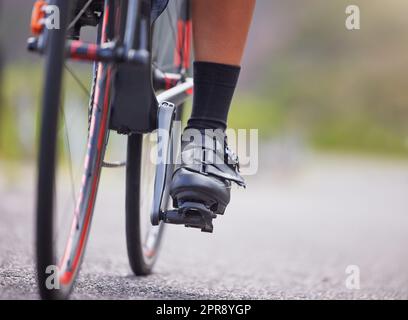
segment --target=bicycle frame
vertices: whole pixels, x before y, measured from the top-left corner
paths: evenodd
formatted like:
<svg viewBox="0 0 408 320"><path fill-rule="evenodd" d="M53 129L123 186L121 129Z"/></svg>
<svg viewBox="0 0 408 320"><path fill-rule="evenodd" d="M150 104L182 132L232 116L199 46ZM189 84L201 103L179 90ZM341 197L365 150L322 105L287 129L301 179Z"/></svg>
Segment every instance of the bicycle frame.
<svg viewBox="0 0 408 320"><path fill-rule="evenodd" d="M115 13L115 9L119 2L120 16L125 16L126 20L121 20L120 24L119 37L115 37L115 26L110 27L101 44L85 43L78 40L66 40L66 55L68 59L108 63L112 63L116 65L111 101L110 129L122 134L147 133L157 129L158 118L157 117L159 104L165 100L178 106L184 102L192 93L193 85L192 80L185 77L183 73L177 74L169 74L156 70L152 70L151 59L151 28L150 13L152 0L105 0L105 18L110 19ZM33 37L28 40L28 49L43 54L46 40L41 36L37 38ZM156 100L155 90L165 90ZM186 16L184 22L190 20L190 16ZM180 61L181 70L185 61Z"/></svg>

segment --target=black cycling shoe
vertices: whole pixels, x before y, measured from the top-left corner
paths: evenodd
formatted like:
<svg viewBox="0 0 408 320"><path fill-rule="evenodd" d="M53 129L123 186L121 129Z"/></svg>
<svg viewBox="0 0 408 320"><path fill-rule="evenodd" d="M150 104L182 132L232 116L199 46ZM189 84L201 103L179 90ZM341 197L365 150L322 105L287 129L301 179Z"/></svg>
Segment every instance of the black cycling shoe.
<svg viewBox="0 0 408 320"><path fill-rule="evenodd" d="M179 214L201 215L202 219L206 221L207 227L203 227L199 224L185 224L189 227L203 228L201 231L212 232L212 226L211 221L218 214L223 215L230 200L230 194L232 181L238 185L245 187L245 182L239 173L239 166L238 157L228 148L226 138L224 133L218 132L215 134L213 130L199 130L189 129L184 132L181 153L181 164L174 172L170 188L170 194L173 200L174 207L179 209Z"/></svg>

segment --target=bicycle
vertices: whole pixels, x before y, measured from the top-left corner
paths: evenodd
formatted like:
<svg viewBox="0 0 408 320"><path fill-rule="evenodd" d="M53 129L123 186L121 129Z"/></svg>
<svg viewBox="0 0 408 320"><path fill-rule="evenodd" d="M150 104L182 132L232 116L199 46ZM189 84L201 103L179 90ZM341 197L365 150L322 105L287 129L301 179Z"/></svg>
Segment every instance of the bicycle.
<svg viewBox="0 0 408 320"><path fill-rule="evenodd" d="M102 168L126 167L126 234L128 255L131 268L136 276L150 274L156 260L164 228L164 222L180 224L205 229L209 222L195 215L179 215L176 209L172 211L168 187L174 167L169 158L175 146L169 142L174 133L173 122L181 119L183 103L192 95L193 83L189 75L191 60L191 27L190 0L172 0L156 22L151 21L152 0L81 0L75 1L55 0L37 2L33 15L33 24L37 27L35 36L28 40L28 49L45 57L45 75L42 105L37 187L36 224L36 268L40 296L45 299L67 299L72 290L82 262L90 230ZM127 155L125 162L107 162L105 157L111 131L127 137ZM88 108L76 109L74 83L90 98ZM55 5L59 10L59 28L46 28L43 23L51 18L50 7ZM92 26L97 29L93 42L80 41L82 30ZM50 266L57 266L59 288L50 287ZM150 152L159 145L157 156L166 160L155 164L149 161ZM82 152L73 144L83 142ZM146 228L145 223L150 217L151 223ZM85 84L85 78L90 84L90 91ZM80 116L74 117L76 111Z"/></svg>

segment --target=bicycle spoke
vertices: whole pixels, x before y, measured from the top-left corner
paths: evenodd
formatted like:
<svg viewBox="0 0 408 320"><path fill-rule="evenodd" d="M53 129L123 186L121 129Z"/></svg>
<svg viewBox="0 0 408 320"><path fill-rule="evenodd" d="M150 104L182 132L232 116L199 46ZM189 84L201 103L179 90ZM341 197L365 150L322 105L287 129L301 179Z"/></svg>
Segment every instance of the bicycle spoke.
<svg viewBox="0 0 408 320"><path fill-rule="evenodd" d="M70 142L69 143L68 124L66 118L65 112L63 107L61 105L60 109L62 114L63 121L64 139L68 154L69 170L70 181L71 187L71 194L64 202L65 204L61 207L63 208L60 215L62 221L58 221L58 225L56 227L59 229L55 233L53 237L54 243L59 243L57 238L61 233L63 229L67 222L69 223L70 217L67 213L70 209L70 204L73 199L74 209L76 205L76 194L72 164L72 158ZM77 218L75 211L74 212L74 217ZM70 196L73 198L69 201ZM63 130L61 127L59 131Z"/></svg>
<svg viewBox="0 0 408 320"><path fill-rule="evenodd" d="M159 28L158 33L160 43L156 45L153 55L153 60L160 65L160 69L167 71L180 72L183 67L182 63L178 66L174 65L175 58L174 55L178 55L181 62L184 61L184 57L185 53L183 49L185 41L185 32L179 35L179 23L181 8L181 3L175 0L170 2L162 19L166 19L166 23L162 20L158 24L165 24L168 28L164 30Z"/></svg>
<svg viewBox="0 0 408 320"><path fill-rule="evenodd" d="M169 20L169 24L172 32L172 35L174 43L178 42L177 41L176 33L177 35L177 33L174 26L172 22L173 21L172 17L171 10L166 10L167 12L167 16Z"/></svg>
<svg viewBox="0 0 408 320"><path fill-rule="evenodd" d="M73 172L72 163L72 156L70 143L69 138L68 130L66 128L65 132L66 133L65 136L66 140L67 148L69 159L69 170L71 182L72 192L73 199L74 203L76 203L76 199L75 184ZM67 127L66 119L64 110L63 112L62 110L65 126L66 127Z"/></svg>
<svg viewBox="0 0 408 320"><path fill-rule="evenodd" d="M76 75L71 68L70 69L66 63L64 63L64 66L65 68L75 81L82 90L83 92L86 96L88 99L91 94L89 90L87 88Z"/></svg>
<svg viewBox="0 0 408 320"><path fill-rule="evenodd" d="M68 28L68 30L72 29L78 21L88 8L91 4L93 0L89 0L80 11L78 14L69 25Z"/></svg>
<svg viewBox="0 0 408 320"><path fill-rule="evenodd" d="M174 23L174 21L177 25L177 21L173 20L172 13L171 15L171 10L165 10L167 11L167 15L169 19L169 23L171 28L171 31L173 36L173 40L176 46L177 47L178 47L178 43L177 42L181 40L179 39L178 38L178 33L175 28ZM179 46L179 48L180 52L178 52L180 59L181 62L182 60L182 47L184 46ZM176 4L176 11L178 7L176 2Z"/></svg>
<svg viewBox="0 0 408 320"><path fill-rule="evenodd" d="M74 211L74 217L78 222L78 214L75 210L77 205L77 192L75 182L82 176L82 172L78 170L77 174L74 174L72 148L70 138L70 129L76 121L72 120L68 123L67 115L65 111L65 108L61 103L60 108L63 120L63 124L59 128L58 132L64 131L63 135L65 142L65 147L67 151L67 157L71 192L68 193L72 194L64 201L64 203L61 208L61 221L59 222L58 231L55 235L60 234L64 227L70 220L72 216L68 213ZM87 98L91 95L85 85L81 81L74 71L64 62L64 67L74 80L75 83L80 87ZM86 154L86 149L85 147L81 154L82 155L81 159L85 159L84 158ZM73 203L73 208L69 203ZM58 240L55 237L54 241ZM77 119L79 117L74 117Z"/></svg>

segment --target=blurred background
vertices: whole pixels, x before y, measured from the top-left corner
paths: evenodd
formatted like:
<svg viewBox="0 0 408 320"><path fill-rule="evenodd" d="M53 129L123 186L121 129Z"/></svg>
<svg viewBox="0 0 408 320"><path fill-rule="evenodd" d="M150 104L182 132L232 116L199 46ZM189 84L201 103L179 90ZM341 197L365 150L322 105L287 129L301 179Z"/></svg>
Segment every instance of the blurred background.
<svg viewBox="0 0 408 320"><path fill-rule="evenodd" d="M259 128L263 142L282 134L297 137L309 147L322 151L337 151L369 154L373 156L389 156L406 157L408 153L408 141L406 120L408 111L407 73L408 69L407 41L408 33L408 3L403 0L381 1L352 1L360 6L362 30L348 32L345 27L345 9L349 2L340 0L333 1L311 0L306 4L300 0L276 1L259 0L244 64L244 69L229 125L238 128ZM41 83L41 59L26 52L25 41L29 33L29 20L32 1L1 0L1 22L2 98L0 113L0 157L4 160L32 159L35 153L36 119Z"/></svg>
<svg viewBox="0 0 408 320"><path fill-rule="evenodd" d="M259 128L259 174L248 178L248 191L237 191L228 216L217 222L215 235L210 237L172 226L157 271L158 275L135 282L129 277L123 236L123 221L115 222L111 215L115 210L123 218L123 173L104 173L95 224L95 235L92 239L77 297L120 297L121 292L109 292L115 287L123 288L123 297L231 298L408 298L408 257L405 249L408 235L408 0L333 0L258 0L241 79L230 117L231 128ZM34 296L31 251L34 162L36 158L38 111L42 81L42 59L25 52L32 1L0 0L0 217L0 272L6 280L0 283L4 297ZM349 264L361 266L362 290L352 292L344 287L345 269ZM358 5L361 11L361 30L347 31L345 9L349 4ZM19 270L29 270L23 278L11 276ZM208 266L208 257L201 252L210 252L214 263ZM98 287L90 286L85 277L98 282ZM81 93L71 92L74 103ZM179 240L183 243L182 248L174 246ZM30 221L26 227L19 221ZM11 251L10 239L14 239Z"/></svg>

